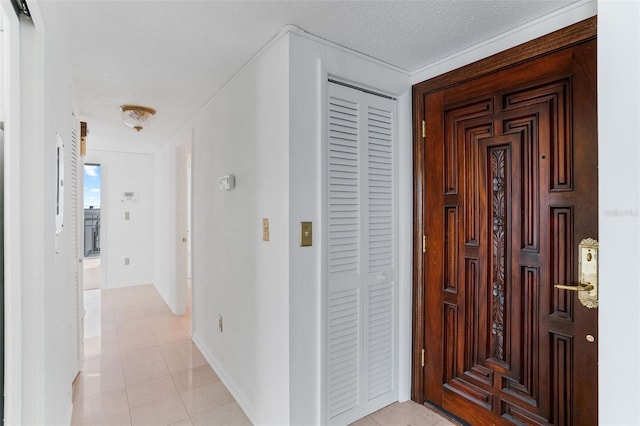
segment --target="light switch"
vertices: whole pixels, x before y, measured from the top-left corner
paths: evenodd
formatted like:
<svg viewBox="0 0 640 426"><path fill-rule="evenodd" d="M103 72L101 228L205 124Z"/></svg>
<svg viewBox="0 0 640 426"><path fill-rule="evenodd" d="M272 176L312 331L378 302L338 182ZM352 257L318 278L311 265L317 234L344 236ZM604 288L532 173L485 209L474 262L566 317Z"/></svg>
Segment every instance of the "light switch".
<svg viewBox="0 0 640 426"><path fill-rule="evenodd" d="M125 212L124 217L125 215L125 220L130 220L130 212L126 211L128 212Z"/></svg>
<svg viewBox="0 0 640 426"><path fill-rule="evenodd" d="M312 222L301 222L301 230L300 245L301 247L312 246Z"/></svg>
<svg viewBox="0 0 640 426"><path fill-rule="evenodd" d="M263 235L262 237L263 241L269 241L269 220L268 218L264 218L262 219L263 231Z"/></svg>

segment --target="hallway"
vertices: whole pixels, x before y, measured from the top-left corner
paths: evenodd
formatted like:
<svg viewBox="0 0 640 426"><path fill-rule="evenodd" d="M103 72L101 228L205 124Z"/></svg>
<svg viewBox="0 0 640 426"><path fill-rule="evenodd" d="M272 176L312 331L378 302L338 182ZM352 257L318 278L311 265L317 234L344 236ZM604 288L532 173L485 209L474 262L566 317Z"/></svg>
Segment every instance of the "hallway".
<svg viewBox="0 0 640 426"><path fill-rule="evenodd" d="M155 425L204 425L208 426L227 425L251 425L250 421L190 338L190 309L184 317L173 315L152 284L106 290L85 290L85 351L83 368L74 385L74 406L72 425ZM359 426L406 425L444 426L454 424L435 413L411 401L393 404L353 424Z"/></svg>
<svg viewBox="0 0 640 426"><path fill-rule="evenodd" d="M226 424L247 425L251 423L191 340L189 331L190 321L189 316L177 317L173 315L153 286L147 285L108 290L92 290L92 298L98 300L98 306L88 305L87 311L84 367L74 386L74 400L73 425L206 425ZM91 325L91 314L100 316L99 329Z"/></svg>

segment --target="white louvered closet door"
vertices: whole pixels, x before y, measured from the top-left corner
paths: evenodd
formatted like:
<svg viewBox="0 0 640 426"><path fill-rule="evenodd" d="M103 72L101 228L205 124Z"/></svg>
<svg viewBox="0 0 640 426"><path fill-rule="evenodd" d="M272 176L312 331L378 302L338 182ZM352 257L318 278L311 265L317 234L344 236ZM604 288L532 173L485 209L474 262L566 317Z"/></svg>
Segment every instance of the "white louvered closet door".
<svg viewBox="0 0 640 426"><path fill-rule="evenodd" d="M328 257L326 315L326 339L325 343L327 420L332 424L346 424L377 410L397 400L397 318L396 251L395 126L396 101L335 84L329 83L328 115L329 130L328 134L327 179Z"/></svg>
<svg viewBox="0 0 640 426"><path fill-rule="evenodd" d="M68 191L69 201L64 205L70 205L69 226L71 234L71 270L73 275L76 313L77 315L75 327L76 337L76 370L80 371L84 354L84 313L83 262L84 253L83 242L84 218L82 201L84 162L80 154L80 147L79 122L72 114L70 165Z"/></svg>

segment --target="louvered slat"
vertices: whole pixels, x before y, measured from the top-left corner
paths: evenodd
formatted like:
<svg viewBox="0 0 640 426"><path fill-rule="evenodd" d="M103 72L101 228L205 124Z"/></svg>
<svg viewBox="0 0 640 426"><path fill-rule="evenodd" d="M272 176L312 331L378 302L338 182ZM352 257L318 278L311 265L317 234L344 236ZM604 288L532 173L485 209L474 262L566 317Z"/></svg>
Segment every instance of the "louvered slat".
<svg viewBox="0 0 640 426"><path fill-rule="evenodd" d="M394 269L394 218L393 123L393 112L369 106L367 110L368 152L368 248L368 270L369 274L388 273ZM367 346L368 362L367 366L368 384L368 399L372 400L393 391L395 379L394 374L394 346L395 342L394 329L395 310L394 289L394 281L384 281L380 283L370 283L368 291L368 333Z"/></svg>
<svg viewBox="0 0 640 426"><path fill-rule="evenodd" d="M393 132L393 117L392 112L372 107L368 107L368 166L369 200L369 224L368 228L369 234L369 272L381 272L394 267L394 254L393 228L394 224L393 161L392 150Z"/></svg>
<svg viewBox="0 0 640 426"><path fill-rule="evenodd" d="M393 287L393 281L381 284L371 285L369 289L368 353L369 357L368 370L368 396L370 400L393 390L394 382L394 310L395 305Z"/></svg>
<svg viewBox="0 0 640 426"><path fill-rule="evenodd" d="M360 293L358 288L345 291L333 292L329 297L328 315L329 319L328 330L328 374L329 416L332 418L358 406L359 398L360 333L359 329L360 315Z"/></svg>
<svg viewBox="0 0 640 426"><path fill-rule="evenodd" d="M395 250L394 113L395 105L393 101L331 84L328 101L327 216L327 254L328 276L326 345L327 419L329 424L346 424L396 401L396 326Z"/></svg>
<svg viewBox="0 0 640 426"><path fill-rule="evenodd" d="M359 168L359 111L357 103L331 96L329 103L329 238L328 242L329 250L328 262L330 275L359 275L360 210L359 193L360 189Z"/></svg>

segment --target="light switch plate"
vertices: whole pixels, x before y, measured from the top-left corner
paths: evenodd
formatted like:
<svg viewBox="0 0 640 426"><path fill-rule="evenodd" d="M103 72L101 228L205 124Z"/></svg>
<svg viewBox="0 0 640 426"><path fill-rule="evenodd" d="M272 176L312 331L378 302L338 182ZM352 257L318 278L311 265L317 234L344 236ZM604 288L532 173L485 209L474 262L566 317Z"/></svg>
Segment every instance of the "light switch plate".
<svg viewBox="0 0 640 426"><path fill-rule="evenodd" d="M263 232L263 236L262 237L263 241L269 241L269 219L267 218L263 218L262 221Z"/></svg>
<svg viewBox="0 0 640 426"><path fill-rule="evenodd" d="M300 245L302 247L312 246L312 222L301 222L301 226Z"/></svg>
<svg viewBox="0 0 640 426"><path fill-rule="evenodd" d="M125 214L125 220L130 220L130 212L126 211Z"/></svg>

